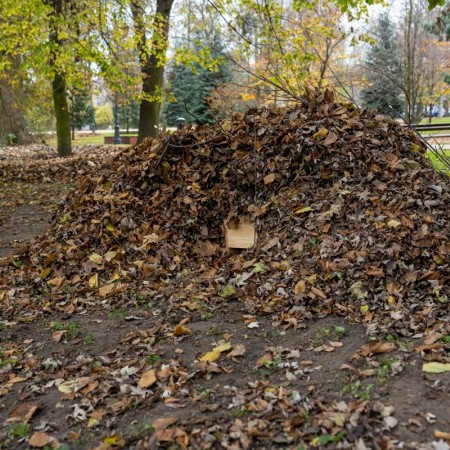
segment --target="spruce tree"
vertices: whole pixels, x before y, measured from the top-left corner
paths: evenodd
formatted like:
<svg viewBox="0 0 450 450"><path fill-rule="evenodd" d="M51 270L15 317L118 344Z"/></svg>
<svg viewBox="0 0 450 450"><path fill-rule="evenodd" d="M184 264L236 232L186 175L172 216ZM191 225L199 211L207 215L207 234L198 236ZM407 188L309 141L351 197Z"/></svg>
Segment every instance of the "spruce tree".
<svg viewBox="0 0 450 450"><path fill-rule="evenodd" d="M91 93L87 90L83 89L69 93L69 112L72 131L72 140L74 137L74 132L76 128L80 130L86 125L93 125L94 121L94 112L91 100Z"/></svg>
<svg viewBox="0 0 450 450"><path fill-rule="evenodd" d="M382 14L378 19L376 30L377 42L368 50L366 64L367 70L367 78L369 86L361 90L361 98L363 105L377 110L382 114L388 115L394 117L398 117L403 111L402 89L396 83L401 72L400 55L400 50L397 41L394 27L387 14Z"/></svg>
<svg viewBox="0 0 450 450"><path fill-rule="evenodd" d="M211 113L207 99L210 93L220 84L230 81L231 77L229 65L227 61L215 51L211 50L214 58L217 62L215 70L205 67L198 62L170 66L168 78L169 84L169 101L165 104L164 111L165 118L167 125L172 126L176 124L177 118L184 117L187 122L199 124L210 123L214 123L215 119ZM214 37L210 46L214 49L220 48L219 37ZM200 56L203 47L201 43L197 39L196 50ZM209 46L208 42L204 45Z"/></svg>

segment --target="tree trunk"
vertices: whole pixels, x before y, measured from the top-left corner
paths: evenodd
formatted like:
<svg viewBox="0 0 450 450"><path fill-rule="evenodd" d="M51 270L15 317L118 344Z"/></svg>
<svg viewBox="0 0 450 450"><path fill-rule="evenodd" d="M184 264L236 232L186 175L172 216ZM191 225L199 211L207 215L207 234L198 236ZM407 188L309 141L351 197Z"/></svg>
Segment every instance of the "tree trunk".
<svg viewBox="0 0 450 450"><path fill-rule="evenodd" d="M21 96L19 87L14 84L9 83L7 79L0 79L0 145L7 145L12 143L16 143L21 145L33 142L33 137L28 131L21 104Z"/></svg>
<svg viewBox="0 0 450 450"><path fill-rule="evenodd" d="M147 48L146 25L143 16L143 9L138 0L133 0L131 4L133 15L135 31L138 38L138 48L141 68L142 82L142 99L140 103L139 128L138 135L138 144L148 137L153 137L158 134L158 130L165 63L166 59L166 52L168 44L168 37L170 14L173 0L157 0L156 16L150 44L150 49Z"/></svg>
<svg viewBox="0 0 450 450"><path fill-rule="evenodd" d="M53 98L56 122L57 145L58 156L70 156L72 153L70 119L68 107L66 85L65 78L57 72L54 76L52 83Z"/></svg>
<svg viewBox="0 0 450 450"><path fill-rule="evenodd" d="M64 52L63 41L60 36L59 23L60 20L65 20L63 6L64 8L64 0L45 0L48 5L52 7L52 17L49 40L53 48L51 52L49 63L53 70L52 90L54 107L56 122L57 144L57 149L58 155L63 157L72 155L70 118L69 113L67 97L67 87L64 72L59 68L57 63L59 54Z"/></svg>

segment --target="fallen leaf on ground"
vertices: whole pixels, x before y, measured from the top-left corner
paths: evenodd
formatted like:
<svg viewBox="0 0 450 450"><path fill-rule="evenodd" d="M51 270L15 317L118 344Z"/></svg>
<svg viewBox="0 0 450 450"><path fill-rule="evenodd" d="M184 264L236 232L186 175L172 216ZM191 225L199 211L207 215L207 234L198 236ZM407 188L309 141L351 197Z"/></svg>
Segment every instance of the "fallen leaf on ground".
<svg viewBox="0 0 450 450"><path fill-rule="evenodd" d="M376 340L378 341L373 341L363 346L360 352L360 355L365 356L367 356L371 354L378 354L387 353L392 351L395 350L396 346L394 343L390 342L384 342L380 341Z"/></svg>
<svg viewBox="0 0 450 450"><path fill-rule="evenodd" d="M152 386L157 380L154 370L149 370L145 372L144 372L139 382L139 387L144 388L142 389Z"/></svg>
<svg viewBox="0 0 450 450"><path fill-rule="evenodd" d="M193 334L191 330L183 325L179 324L174 329L174 335L176 336L191 335Z"/></svg>
<svg viewBox="0 0 450 450"><path fill-rule="evenodd" d="M22 403L14 408L9 415L9 418L4 421L4 424L8 424L20 422L27 423L31 418L38 408L37 404L26 403Z"/></svg>
<svg viewBox="0 0 450 450"><path fill-rule="evenodd" d="M32 447L42 448L47 446L58 447L60 446L57 440L54 438L45 433L40 431L36 431L30 438L27 443Z"/></svg>
<svg viewBox="0 0 450 450"><path fill-rule="evenodd" d="M200 361L207 362L211 362L215 361L220 358L221 353L226 351L230 349L232 347L230 342L223 344L216 347L211 351L206 353L201 357L199 359Z"/></svg>
<svg viewBox="0 0 450 450"><path fill-rule="evenodd" d="M422 367L423 372L430 373L440 373L449 372L450 370L450 363L429 362L431 363L427 363L423 364L423 369Z"/></svg>

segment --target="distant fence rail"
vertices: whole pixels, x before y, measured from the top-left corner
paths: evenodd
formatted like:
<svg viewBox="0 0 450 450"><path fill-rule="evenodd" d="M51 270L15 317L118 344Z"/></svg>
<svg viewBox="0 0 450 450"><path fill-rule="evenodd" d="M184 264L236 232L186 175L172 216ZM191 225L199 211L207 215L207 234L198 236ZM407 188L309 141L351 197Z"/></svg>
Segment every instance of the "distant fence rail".
<svg viewBox="0 0 450 450"><path fill-rule="evenodd" d="M405 124L404 126L412 129L418 132L420 132L423 138L427 139L440 138L450 138L450 123L442 123L440 124L411 124L409 125ZM424 132L429 134L422 134Z"/></svg>

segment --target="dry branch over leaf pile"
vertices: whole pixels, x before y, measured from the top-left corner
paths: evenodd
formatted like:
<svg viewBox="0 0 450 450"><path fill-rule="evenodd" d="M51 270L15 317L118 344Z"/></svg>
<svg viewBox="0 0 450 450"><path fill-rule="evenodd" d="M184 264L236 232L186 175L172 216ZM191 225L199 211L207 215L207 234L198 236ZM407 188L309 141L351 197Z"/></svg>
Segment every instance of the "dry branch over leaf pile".
<svg viewBox="0 0 450 450"><path fill-rule="evenodd" d="M378 356L398 350L398 360L388 362L390 376L402 371L422 375L421 364L406 364L406 359L420 358L426 373L448 372L450 286L450 192L448 178L436 172L423 155L425 149L415 135L387 118L337 102L328 91L293 109L253 110L214 125L182 130L122 151L108 164L82 176L78 187L59 208L48 232L10 257L0 259L0 295L2 324L14 332L14 326L54 316L82 320L95 331L105 319L87 322L94 312L134 309L124 320L146 322L122 337L112 350L113 331L103 337L100 356L84 353L76 327L62 324L52 330L53 346L68 340L65 350L38 357L31 348L21 351L12 338L7 351L17 359L10 371L0 372L6 378L0 396L12 396L17 384L28 381L28 388L21 390L22 410L9 412L9 421L28 421L36 412L35 395L51 395L57 389L73 409L65 421L97 429L103 443L80 448L168 448L175 443L182 448L304 448L325 446L345 448L394 448L389 435L398 426L393 409L384 399L372 401L363 380L380 375ZM313 336L303 329L310 319L329 316L322 320L350 320L379 338L365 343L342 339L342 326L335 337ZM243 217L256 223L257 241L252 249L225 252L223 221ZM313 377L331 363L334 379L348 373L351 390L327 396ZM77 441L87 430L65 433L49 425L27 443L58 438L60 442ZM271 347L254 338L253 331L271 326L280 333ZM129 417L150 414L151 426L134 435ZM435 439L448 439L448 423L441 419L434 430ZM201 320L209 313L226 328L211 327L207 334ZM400 339L421 338L418 348L401 348ZM419 427L437 418L423 415L407 425ZM311 362L302 352L308 349L323 360ZM430 444L408 448L436 448ZM151 302L155 311L141 306ZM449 395L439 391L443 403ZM69 347L72 340L80 347Z"/></svg>

